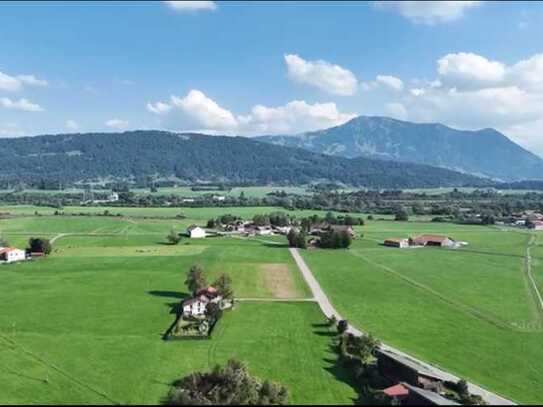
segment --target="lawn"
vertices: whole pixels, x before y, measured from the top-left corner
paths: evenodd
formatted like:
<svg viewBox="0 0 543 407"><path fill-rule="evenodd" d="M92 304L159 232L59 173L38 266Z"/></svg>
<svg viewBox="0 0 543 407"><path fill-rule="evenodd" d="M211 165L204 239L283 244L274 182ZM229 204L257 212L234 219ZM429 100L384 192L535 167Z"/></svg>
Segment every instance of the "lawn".
<svg viewBox="0 0 543 407"><path fill-rule="evenodd" d="M530 236L519 230L432 223L375 221L357 230L364 233L364 239L358 239L348 251L304 251L303 256L339 312L358 328L370 331L386 342L423 359L432 362L505 396L524 403L534 403L541 400L540 394L543 389L543 331L541 310L537 307L523 271L523 255ZM393 249L378 245L386 237L406 237L421 233L441 233L470 243L466 248L453 250L432 248L410 249Z"/></svg>
<svg viewBox="0 0 543 407"><path fill-rule="evenodd" d="M317 305L311 302L280 302L242 301L219 322L211 340L163 342L160 336L174 319L170 309L186 296L183 283L187 269L194 263L202 264L211 280L225 271L231 275L236 297L276 298L284 292L269 284L269 274L278 271L294 298L308 297L308 291L287 250L254 240L216 238L194 241L185 240L178 246L165 245L161 233L169 230L170 225L143 219L131 220L129 229L124 229L126 220L111 218L84 218L31 217L2 220L2 228L8 238L23 239L24 233L33 230L78 233L61 237L55 242L53 254L48 258L0 267L0 404L90 404L131 403L157 404L166 393L171 381L194 370L208 369L233 357L246 361L252 374L284 383L289 389L293 403L352 404L356 393L334 366L329 333L322 325L323 317ZM108 234L92 234L95 227Z"/></svg>

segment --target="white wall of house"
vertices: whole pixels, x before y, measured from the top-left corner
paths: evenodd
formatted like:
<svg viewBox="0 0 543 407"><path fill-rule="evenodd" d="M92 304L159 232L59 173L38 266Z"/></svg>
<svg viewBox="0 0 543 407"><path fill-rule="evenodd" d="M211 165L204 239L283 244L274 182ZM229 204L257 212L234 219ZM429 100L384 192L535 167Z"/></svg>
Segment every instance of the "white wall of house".
<svg viewBox="0 0 543 407"><path fill-rule="evenodd" d="M10 263L25 260L26 256L25 251L18 249L13 249L4 254L6 263Z"/></svg>
<svg viewBox="0 0 543 407"><path fill-rule="evenodd" d="M183 313L186 315L203 315L205 312L207 307L207 303L200 301L196 301L183 307Z"/></svg>
<svg viewBox="0 0 543 407"><path fill-rule="evenodd" d="M190 236L190 238L205 238L206 236L206 232L203 228L197 227L196 227L189 232Z"/></svg>

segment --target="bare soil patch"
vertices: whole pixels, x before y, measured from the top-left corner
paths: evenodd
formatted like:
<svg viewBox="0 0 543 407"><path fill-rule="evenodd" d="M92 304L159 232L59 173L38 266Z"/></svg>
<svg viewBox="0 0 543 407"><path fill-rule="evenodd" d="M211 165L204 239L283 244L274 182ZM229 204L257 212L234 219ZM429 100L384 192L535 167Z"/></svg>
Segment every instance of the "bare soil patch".
<svg viewBox="0 0 543 407"><path fill-rule="evenodd" d="M301 295L296 288L290 271L287 264L283 263L266 263L259 266L264 277L264 282L267 289L275 298L299 298Z"/></svg>

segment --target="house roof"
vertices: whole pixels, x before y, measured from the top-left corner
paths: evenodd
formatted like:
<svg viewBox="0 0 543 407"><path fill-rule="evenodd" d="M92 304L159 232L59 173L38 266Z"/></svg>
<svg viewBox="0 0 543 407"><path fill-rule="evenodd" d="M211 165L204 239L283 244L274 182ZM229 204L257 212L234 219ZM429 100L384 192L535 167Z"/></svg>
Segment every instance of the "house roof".
<svg viewBox="0 0 543 407"><path fill-rule="evenodd" d="M214 298L217 294L217 289L212 286L208 286L208 287L202 289L197 292L197 295L213 296Z"/></svg>
<svg viewBox="0 0 543 407"><path fill-rule="evenodd" d="M190 225L187 229L189 232L197 228L198 228L200 227L194 224L192 225Z"/></svg>
<svg viewBox="0 0 543 407"><path fill-rule="evenodd" d="M391 351L380 348L377 351L377 356L382 355L389 358L394 360L399 363L412 369L425 376L445 381L447 378L441 375L436 372L430 371L426 366L411 358Z"/></svg>
<svg viewBox="0 0 543 407"><path fill-rule="evenodd" d="M210 300L207 296L203 295L197 295L197 296L187 299L182 302L182 306L190 305L197 302L201 302L206 303L210 302Z"/></svg>
<svg viewBox="0 0 543 407"><path fill-rule="evenodd" d="M401 384L410 391L417 394L429 402L433 405L438 405L449 406L460 405L460 404L452 400L446 398L435 392L427 390L417 387L410 385L407 383L403 383Z"/></svg>
<svg viewBox="0 0 543 407"><path fill-rule="evenodd" d="M0 254L8 253L12 251L19 250L19 249L11 247L1 247L0 250Z"/></svg>
<svg viewBox="0 0 543 407"><path fill-rule="evenodd" d="M405 241L408 239L402 238L389 238L385 239L385 242L393 242L400 243Z"/></svg>
<svg viewBox="0 0 543 407"><path fill-rule="evenodd" d="M383 390L383 393L391 397L403 396L407 396L409 394L409 390L401 384L398 384L387 388Z"/></svg>
<svg viewBox="0 0 543 407"><path fill-rule="evenodd" d="M443 235L442 235L423 234L425 235L420 235L412 238L412 240L416 241L417 242L427 242L429 241L434 242L438 242L440 243L448 239L453 240L448 237Z"/></svg>

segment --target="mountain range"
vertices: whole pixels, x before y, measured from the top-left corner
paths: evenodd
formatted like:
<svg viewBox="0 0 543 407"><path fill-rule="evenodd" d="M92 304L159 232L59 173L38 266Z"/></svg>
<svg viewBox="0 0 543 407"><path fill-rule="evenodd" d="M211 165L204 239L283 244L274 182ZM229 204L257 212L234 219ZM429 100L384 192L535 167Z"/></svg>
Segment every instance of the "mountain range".
<svg viewBox="0 0 543 407"><path fill-rule="evenodd" d="M259 140L277 145L302 148L313 152L348 158L365 157L430 165L503 181L514 181L526 179L543 179L543 160L512 141L501 133L493 129L486 129L475 131L457 130L438 123L414 123L382 117L359 116L342 125L322 130L291 136L261 136Z"/></svg>
<svg viewBox="0 0 543 407"><path fill-rule="evenodd" d="M308 151L304 149L270 144L244 137L211 136L199 134L185 134L146 130L118 133L95 133L48 135L32 137L0 139L0 181L36 183L43 180L71 183L80 181L113 180L140 180L150 177L156 179L172 179L184 183L208 182L297 185L319 182L334 182L354 186L376 188L411 188L449 186L485 186L489 181L471 175L426 165L361 157L351 159Z"/></svg>

